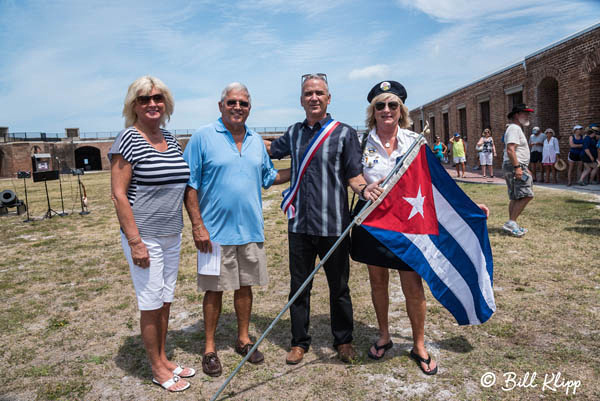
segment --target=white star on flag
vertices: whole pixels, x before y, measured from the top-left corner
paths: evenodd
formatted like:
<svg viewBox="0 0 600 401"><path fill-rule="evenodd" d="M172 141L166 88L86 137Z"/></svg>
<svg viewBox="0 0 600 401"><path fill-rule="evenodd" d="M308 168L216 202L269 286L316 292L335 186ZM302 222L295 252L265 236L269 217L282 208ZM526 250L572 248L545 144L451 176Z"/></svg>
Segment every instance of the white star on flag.
<svg viewBox="0 0 600 401"><path fill-rule="evenodd" d="M408 218L408 220L409 220L418 213L424 218L423 210L423 206L425 198L425 197L422 196L421 192L421 188L419 185L417 197L413 198L403 197L403 199L413 206L413 207Z"/></svg>

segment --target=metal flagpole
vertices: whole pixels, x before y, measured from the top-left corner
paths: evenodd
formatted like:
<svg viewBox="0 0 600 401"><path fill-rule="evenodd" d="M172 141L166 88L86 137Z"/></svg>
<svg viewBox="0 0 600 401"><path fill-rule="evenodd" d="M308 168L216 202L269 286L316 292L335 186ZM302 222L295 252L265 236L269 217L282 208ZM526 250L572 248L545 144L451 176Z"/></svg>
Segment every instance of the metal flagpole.
<svg viewBox="0 0 600 401"><path fill-rule="evenodd" d="M246 355L209 401L215 401L229 383L245 363L251 356L281 317L289 308L294 301L295 301L310 282L322 266L329 258L349 233L353 226L357 224L359 218L362 218L361 214L371 205L373 201L369 200L344 231L326 254L321 260L301 286L288 302ZM414 148L422 143L420 140L423 136L422 133L411 145L407 151L400 158L393 169L384 180L381 186L385 186L402 166L406 157L412 152Z"/></svg>

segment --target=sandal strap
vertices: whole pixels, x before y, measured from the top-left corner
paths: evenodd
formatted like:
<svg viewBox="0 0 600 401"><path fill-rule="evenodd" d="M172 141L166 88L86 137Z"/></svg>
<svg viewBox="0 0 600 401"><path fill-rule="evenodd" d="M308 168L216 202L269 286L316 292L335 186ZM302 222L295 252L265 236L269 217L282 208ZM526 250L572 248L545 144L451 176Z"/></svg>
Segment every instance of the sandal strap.
<svg viewBox="0 0 600 401"><path fill-rule="evenodd" d="M383 349L388 349L386 348L390 346L391 341L387 343L382 345L378 345L376 340L373 345L376 351L379 351Z"/></svg>
<svg viewBox="0 0 600 401"><path fill-rule="evenodd" d="M420 363L421 362L427 364L429 369L429 365L431 362L431 358L430 354L426 360L412 350L411 353L412 354L414 358L418 359Z"/></svg>

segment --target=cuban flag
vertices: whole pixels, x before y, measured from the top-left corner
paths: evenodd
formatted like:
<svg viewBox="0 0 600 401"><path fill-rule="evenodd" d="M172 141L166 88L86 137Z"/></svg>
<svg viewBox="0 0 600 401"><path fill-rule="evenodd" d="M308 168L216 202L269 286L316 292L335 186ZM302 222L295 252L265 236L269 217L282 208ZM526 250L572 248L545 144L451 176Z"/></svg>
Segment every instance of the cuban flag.
<svg viewBox="0 0 600 401"><path fill-rule="evenodd" d="M487 321L496 309L493 292L493 260L489 241L485 214L458 186L445 170L428 147L423 144L413 148L396 174L389 181L382 196L358 216L357 220L369 233L411 267L427 282L433 295L444 307L450 311L460 325L476 325Z"/></svg>

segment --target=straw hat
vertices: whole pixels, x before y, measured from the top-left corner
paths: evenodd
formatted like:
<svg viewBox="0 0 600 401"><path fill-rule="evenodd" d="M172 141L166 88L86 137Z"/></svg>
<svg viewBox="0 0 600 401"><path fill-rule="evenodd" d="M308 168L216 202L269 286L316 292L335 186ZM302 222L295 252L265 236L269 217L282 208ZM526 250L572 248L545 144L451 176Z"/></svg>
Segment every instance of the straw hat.
<svg viewBox="0 0 600 401"><path fill-rule="evenodd" d="M562 171L566 170L567 166L567 164L564 160L560 159L559 159L555 162L554 167L555 169L562 172Z"/></svg>

